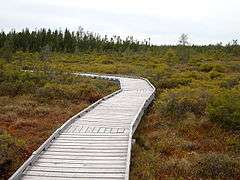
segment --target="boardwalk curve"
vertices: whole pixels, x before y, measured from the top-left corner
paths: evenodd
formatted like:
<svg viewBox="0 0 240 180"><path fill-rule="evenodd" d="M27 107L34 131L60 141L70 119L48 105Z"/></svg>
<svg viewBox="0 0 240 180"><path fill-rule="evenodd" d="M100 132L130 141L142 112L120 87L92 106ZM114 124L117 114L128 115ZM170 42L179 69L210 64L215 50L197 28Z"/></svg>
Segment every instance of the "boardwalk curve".
<svg viewBox="0 0 240 180"><path fill-rule="evenodd" d="M154 86L147 80L139 77L133 77L114 75L105 75L82 73L75 73L75 75L87 76L94 78L101 78L115 81L120 85L121 89L99 100L71 118L52 134L32 155L11 177L12 180L19 179L38 179L40 180L51 179L129 179L129 174L130 158L131 154L132 136L136 129L145 110L154 98L155 90Z"/></svg>

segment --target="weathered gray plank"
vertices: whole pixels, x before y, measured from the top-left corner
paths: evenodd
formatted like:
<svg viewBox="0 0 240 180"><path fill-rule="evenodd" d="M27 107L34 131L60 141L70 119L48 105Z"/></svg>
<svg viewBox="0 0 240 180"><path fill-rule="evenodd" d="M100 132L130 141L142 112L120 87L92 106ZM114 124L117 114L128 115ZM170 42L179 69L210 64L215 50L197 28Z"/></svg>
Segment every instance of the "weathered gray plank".
<svg viewBox="0 0 240 180"><path fill-rule="evenodd" d="M73 167L69 168L63 167L47 167L37 166L33 166L31 167L30 167L26 170L35 171L39 171L50 172L54 172L77 173L119 173L123 174L125 172L125 168L111 169L102 167L98 168L81 168Z"/></svg>
<svg viewBox="0 0 240 180"><path fill-rule="evenodd" d="M58 137L58 140L62 140L75 141L93 141L91 140L96 141L128 141L128 137L102 137L104 136L96 137L81 137L83 136L72 138L74 137L67 138L69 137L60 137L62 136Z"/></svg>
<svg viewBox="0 0 240 180"><path fill-rule="evenodd" d="M124 178L124 174L120 173L82 173L74 172L76 173L62 172L56 172L38 171L30 171L32 170L22 173L25 175L43 176L51 177L53 178L57 177L72 178L94 178L98 177L103 178L117 178L121 179Z"/></svg>
<svg viewBox="0 0 240 180"><path fill-rule="evenodd" d="M127 152L127 148L119 149L99 149L101 148L95 149L78 149L80 148L76 149L62 148L56 147L58 148L51 147L49 148L48 148L47 152L69 152L84 153L101 153L99 152L104 153L122 153Z"/></svg>
<svg viewBox="0 0 240 180"><path fill-rule="evenodd" d="M63 159L70 160L97 160L95 161L102 160L109 160L113 161L126 160L126 157L108 157L110 156L106 157L100 156L101 157L97 156L79 156L67 155L61 154L63 155L50 155L44 154L39 157L42 159L60 159L65 160Z"/></svg>
<svg viewBox="0 0 240 180"><path fill-rule="evenodd" d="M85 163L79 164L63 163L55 163L41 162L37 162L33 165L35 166L44 167L58 167L62 168L60 167L69 168L81 168L83 169L88 168L92 168L92 169L96 168L113 169L121 169L125 168L125 164L107 164L101 163L103 164L99 163Z"/></svg>
<svg viewBox="0 0 240 180"><path fill-rule="evenodd" d="M128 147L124 146L120 146L119 148L119 146L115 147L111 146L110 147L108 146L98 147L100 146L87 146L89 147L83 146L64 146L53 144L49 147L51 148L60 149L65 149L80 150L127 150Z"/></svg>
<svg viewBox="0 0 240 180"><path fill-rule="evenodd" d="M88 160L84 159L86 160L76 159L78 160L74 159L75 160L69 159L62 159L54 158L56 159L52 158L39 158L37 162L44 163L53 163L58 164L56 163L60 164L64 163L73 164L90 164L88 163L93 164L109 164L116 165L114 164L121 165L126 165L126 161L124 160L120 160L112 161L111 159L109 160L99 160L97 161L93 159L92 160L90 159Z"/></svg>
<svg viewBox="0 0 240 180"><path fill-rule="evenodd" d="M59 152L53 151L47 151L42 154L47 155L55 155L68 156L87 157L126 157L127 153L126 155L127 152L119 152L115 153L111 152L96 152L92 153L86 152L73 152L63 151Z"/></svg>

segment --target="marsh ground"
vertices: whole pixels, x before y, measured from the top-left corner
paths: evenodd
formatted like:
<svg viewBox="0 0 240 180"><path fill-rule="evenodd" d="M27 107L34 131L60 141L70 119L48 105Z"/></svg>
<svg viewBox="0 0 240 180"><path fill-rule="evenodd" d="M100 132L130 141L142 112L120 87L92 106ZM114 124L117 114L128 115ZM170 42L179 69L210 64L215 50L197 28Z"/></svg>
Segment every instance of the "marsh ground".
<svg viewBox="0 0 240 180"><path fill-rule="evenodd" d="M37 71L62 73L71 72L89 72L129 74L138 75L148 78L154 84L157 89L155 100L144 117L134 137L137 141L133 148L130 179L201 179L236 179L240 178L240 107L240 81L240 57L225 53L202 51L197 51L190 53L189 61L182 63L179 59L176 49L169 47L160 53L142 52L135 53L131 52L117 53L92 53L69 54L52 53L46 61L39 60L39 53L28 53L18 52L14 54L11 62L4 62L1 66L3 70L2 74L10 72L12 68L16 71L20 69L29 69ZM3 130L1 141L6 142L6 146L2 147L1 154L16 146L24 157L19 159L19 163L50 134L52 130L61 124L69 117L102 96L114 90L114 86L106 82L81 78L81 80L59 80L58 74L40 74L47 80L31 94L26 90L19 88L20 81L28 88L33 86L24 79L15 82L16 76L10 78L3 76L0 87L2 92L6 91L1 96L1 126ZM32 137L23 136L29 131ZM11 91L12 87L16 87L15 91ZM9 83L9 89L4 88ZM7 167L4 163L1 167ZM13 94L5 94L9 92Z"/></svg>

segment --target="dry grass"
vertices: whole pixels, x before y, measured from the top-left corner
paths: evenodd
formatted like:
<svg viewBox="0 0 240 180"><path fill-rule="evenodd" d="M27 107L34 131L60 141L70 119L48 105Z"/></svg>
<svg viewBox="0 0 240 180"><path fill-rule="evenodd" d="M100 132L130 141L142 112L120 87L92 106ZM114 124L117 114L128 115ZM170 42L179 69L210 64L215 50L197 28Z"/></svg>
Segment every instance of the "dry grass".
<svg viewBox="0 0 240 180"><path fill-rule="evenodd" d="M187 114L185 118L180 120L172 120L165 118L163 118L152 108L142 121L135 136L136 140L136 143L133 148L130 175L131 179L183 179L215 178L226 179L235 179L240 178L240 166L239 151L236 150L239 142L240 136L226 131L219 126L202 117L202 118L197 117L192 113Z"/></svg>

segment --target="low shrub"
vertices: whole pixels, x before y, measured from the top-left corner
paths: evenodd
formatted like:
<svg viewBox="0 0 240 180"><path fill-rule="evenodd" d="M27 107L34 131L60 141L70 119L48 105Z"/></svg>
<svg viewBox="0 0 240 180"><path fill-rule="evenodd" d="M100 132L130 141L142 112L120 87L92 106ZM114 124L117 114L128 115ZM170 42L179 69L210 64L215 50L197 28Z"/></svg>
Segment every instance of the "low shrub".
<svg viewBox="0 0 240 180"><path fill-rule="evenodd" d="M226 67L225 66L220 64L217 64L214 66L214 70L217 72L222 73L226 72Z"/></svg>
<svg viewBox="0 0 240 180"><path fill-rule="evenodd" d="M198 177L207 178L220 179L218 178L231 179L238 179L240 176L240 165L239 161L233 159L226 155L220 154L216 154L210 153L212 154L206 154L200 155L200 156L197 160L192 166L192 172Z"/></svg>
<svg viewBox="0 0 240 180"><path fill-rule="evenodd" d="M168 79L162 79L157 82L157 87L161 89L170 89L175 88L181 86L185 86L189 85L192 81L191 79L183 78L170 78Z"/></svg>
<svg viewBox="0 0 240 180"><path fill-rule="evenodd" d="M228 147L228 149L235 153L239 153L238 154L240 153L240 135L235 136L231 137L231 136L227 138L226 143L227 141Z"/></svg>
<svg viewBox="0 0 240 180"><path fill-rule="evenodd" d="M199 70L203 72L208 72L212 71L213 67L211 64L202 64L199 66Z"/></svg>
<svg viewBox="0 0 240 180"><path fill-rule="evenodd" d="M1 96L6 95L13 96L25 94L33 93L37 88L42 86L44 84L45 78L45 77L47 77L42 74L34 73L30 73L18 71L16 70L6 69L2 71L0 79L0 94Z"/></svg>
<svg viewBox="0 0 240 180"><path fill-rule="evenodd" d="M114 64L114 61L110 60L102 60L101 63L104 64Z"/></svg>
<svg viewBox="0 0 240 180"><path fill-rule="evenodd" d="M161 114L162 115L166 117L177 118L177 119L184 116L187 112L191 112L198 116L204 115L205 113L205 109L207 105L209 94L207 91L199 89L192 89L187 87L183 87L183 88L165 91L161 96L160 94L160 98L156 105L157 105L157 108Z"/></svg>
<svg viewBox="0 0 240 180"><path fill-rule="evenodd" d="M226 79L220 83L220 87L223 88L229 89L233 88L238 85L239 85L240 77L233 77L235 78L230 78Z"/></svg>
<svg viewBox="0 0 240 180"><path fill-rule="evenodd" d="M143 136L138 136L134 139L136 139L136 143L141 147L146 150L149 150L151 145L150 146L150 142L147 140L149 139L147 139Z"/></svg>
<svg viewBox="0 0 240 180"><path fill-rule="evenodd" d="M229 66L229 70L233 72L240 72L240 66L239 62L234 62L236 63L231 63Z"/></svg>
<svg viewBox="0 0 240 180"><path fill-rule="evenodd" d="M53 83L47 83L44 87L40 88L36 91L36 96L40 98L53 99L57 99L76 100L80 100L78 99L85 100L91 102L93 102L100 98L100 94L93 88L89 85L78 84L74 85L61 84Z"/></svg>
<svg viewBox="0 0 240 180"><path fill-rule="evenodd" d="M155 151L156 151L162 155L166 156L170 156L170 155L174 154L174 152L176 149L175 143L177 142L175 139L171 138L168 137L167 139L163 139L157 140L155 147Z"/></svg>
<svg viewBox="0 0 240 180"><path fill-rule="evenodd" d="M12 174L15 169L19 166L22 160L21 153L22 155L25 145L24 147L24 142L17 140L10 135L6 132L0 129L0 179L6 179L8 176Z"/></svg>
<svg viewBox="0 0 240 180"><path fill-rule="evenodd" d="M137 144L135 145L134 145L132 150L134 153L133 152L134 160L135 158L134 162L132 158L131 159L131 165L132 171L131 169L130 179L136 180L143 179L155 179L156 174L156 170L158 167L158 160L157 156L153 151L145 150L142 148ZM134 156L136 153L137 155L138 156Z"/></svg>
<svg viewBox="0 0 240 180"><path fill-rule="evenodd" d="M225 127L231 129L236 130L240 130L240 96L239 89L233 89L231 90L227 90L223 91L217 95L213 98L212 99L208 105L207 108L208 115L210 120L221 124Z"/></svg>
<svg viewBox="0 0 240 180"><path fill-rule="evenodd" d="M211 79L215 79L223 76L223 74L216 71L212 71L212 73L211 71L209 75Z"/></svg>
<svg viewBox="0 0 240 180"><path fill-rule="evenodd" d="M36 97L41 97L53 99L55 98L71 100L76 99L82 98L82 100L87 100L91 102L96 101L99 97L100 92L103 93L107 93L111 92L117 88L112 83L101 80L97 80L89 79L81 77L77 77L67 74L63 74L60 72L36 72L30 73L32 72L26 72L15 70L8 68L4 68L6 69L0 70L0 96L14 96L26 94L32 94L38 96Z"/></svg>
<svg viewBox="0 0 240 180"><path fill-rule="evenodd" d="M163 161L159 163L159 167L158 172L161 174L167 174L166 178L162 178L165 179L190 179L189 177L191 170L191 162L188 160L184 158L180 159L176 158L170 158L168 159Z"/></svg>
<svg viewBox="0 0 240 180"><path fill-rule="evenodd" d="M163 59L167 61L167 63L171 64L175 63L179 63L180 62L179 57L178 57L176 52L171 48L169 48L165 54L164 53Z"/></svg>

